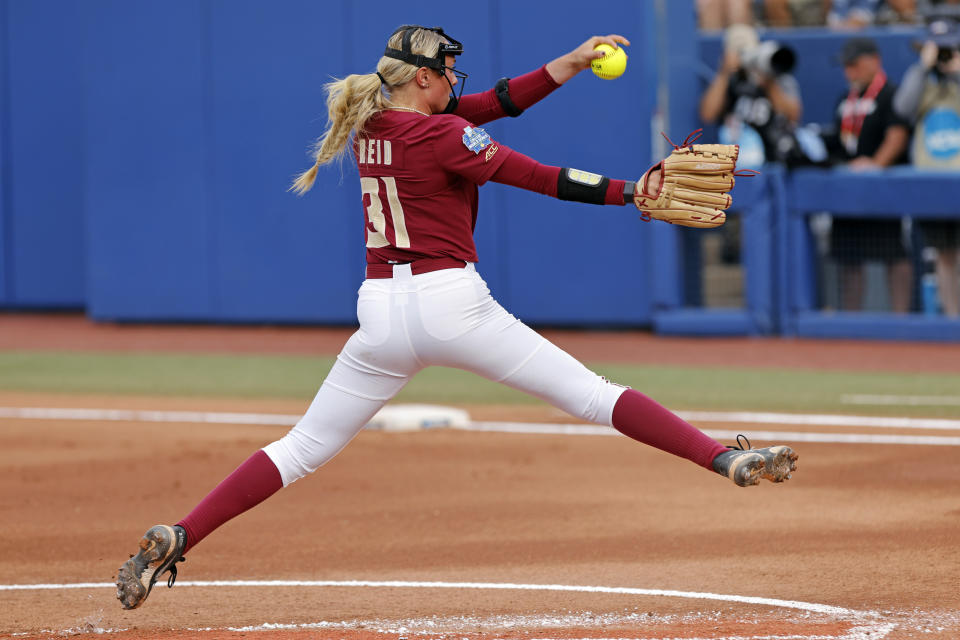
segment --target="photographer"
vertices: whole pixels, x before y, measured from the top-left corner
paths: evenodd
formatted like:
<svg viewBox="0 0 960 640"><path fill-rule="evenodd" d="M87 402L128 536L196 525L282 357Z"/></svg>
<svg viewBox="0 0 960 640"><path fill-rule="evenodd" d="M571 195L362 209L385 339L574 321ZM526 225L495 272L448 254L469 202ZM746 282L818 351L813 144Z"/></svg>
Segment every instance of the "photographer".
<svg viewBox="0 0 960 640"><path fill-rule="evenodd" d="M893 106L899 115L915 125L915 131L911 151L913 165L919 168L943 170L960 170L960 27L953 21L939 18L928 25L927 36L920 49L918 62L908 69L894 98ZM918 224L924 243L936 249L935 269L939 299L945 314L952 317L960 317L960 277L958 271L960 236L960 219L947 220L920 220Z"/></svg>
<svg viewBox="0 0 960 640"><path fill-rule="evenodd" d="M829 10L827 16L827 25L832 28L842 30L855 30L879 24L888 24L900 22L909 23L913 22L916 11L916 0L833 0L829 4Z"/></svg>
<svg viewBox="0 0 960 640"><path fill-rule="evenodd" d="M956 135L934 136L931 127L937 131L950 131L938 125L940 121L950 121L949 113L960 114L960 30L955 22L944 20L935 20L928 27L927 38L920 49L919 61L908 69L894 98L894 108L900 116L915 124L916 129L911 151L914 164L921 167L960 169L960 145L956 144Z"/></svg>
<svg viewBox="0 0 960 640"><path fill-rule="evenodd" d="M726 30L724 38L724 53L718 70L702 97L700 104L700 116L705 123L719 123L738 133L749 127L758 133L763 147L754 151L763 155L758 164L765 160L785 161L796 144L791 133L801 116L801 103L799 85L791 73L795 59L792 51L773 42L760 42L755 30L747 25L733 25ZM733 135L741 144L743 153L752 151L740 135Z"/></svg>

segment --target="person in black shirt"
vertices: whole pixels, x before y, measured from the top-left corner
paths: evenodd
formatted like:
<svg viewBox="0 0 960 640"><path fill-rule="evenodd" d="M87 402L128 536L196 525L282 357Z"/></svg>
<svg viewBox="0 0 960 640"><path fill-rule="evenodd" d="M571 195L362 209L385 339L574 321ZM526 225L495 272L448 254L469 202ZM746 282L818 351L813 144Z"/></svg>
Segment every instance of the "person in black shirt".
<svg viewBox="0 0 960 640"><path fill-rule="evenodd" d="M827 146L833 158L855 170L875 170L906 161L909 132L907 121L896 113L893 107L894 85L887 80L876 43L868 38L852 38L845 43L840 55L850 92L840 97L836 110L834 133L826 137ZM831 233L831 254L839 264L841 280L841 309L858 311L862 306L865 261L880 261L886 264L891 311L905 313L910 309L912 272L904 246L901 219L834 218Z"/></svg>

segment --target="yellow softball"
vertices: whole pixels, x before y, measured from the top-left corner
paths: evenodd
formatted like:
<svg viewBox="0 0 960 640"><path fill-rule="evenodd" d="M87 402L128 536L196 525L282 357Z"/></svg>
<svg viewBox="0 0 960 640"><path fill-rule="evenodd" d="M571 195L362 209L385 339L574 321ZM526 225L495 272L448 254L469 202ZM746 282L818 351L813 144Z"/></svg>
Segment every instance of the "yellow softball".
<svg viewBox="0 0 960 640"><path fill-rule="evenodd" d="M603 79L613 79L617 78L623 74L625 70L627 61L627 55L622 47L613 47L607 44L599 44L594 50L604 52L604 57L594 59L591 63L591 68L594 74Z"/></svg>

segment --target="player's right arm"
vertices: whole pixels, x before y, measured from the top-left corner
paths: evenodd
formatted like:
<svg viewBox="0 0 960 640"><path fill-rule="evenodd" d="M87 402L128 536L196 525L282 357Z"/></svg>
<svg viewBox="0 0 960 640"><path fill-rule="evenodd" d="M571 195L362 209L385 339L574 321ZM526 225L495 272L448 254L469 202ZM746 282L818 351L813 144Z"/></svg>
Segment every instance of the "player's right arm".
<svg viewBox="0 0 960 640"><path fill-rule="evenodd" d="M593 50L600 44L608 44L615 47L620 44L629 45L629 41L621 35L612 34L607 36L593 36L572 51L553 60L537 70L512 79L502 79L493 90L462 96L454 113L478 126L505 116L517 117L526 109L544 98L579 72L590 67L591 61L605 54Z"/></svg>
<svg viewBox="0 0 960 640"><path fill-rule="evenodd" d="M549 74L545 66L516 78L500 80L494 88L484 92L462 96L454 113L475 125L479 126L494 120L507 116L515 117L520 115L523 111L544 98L560 86Z"/></svg>
<svg viewBox="0 0 960 640"><path fill-rule="evenodd" d="M615 48L621 44L629 46L630 42L625 37L615 34L605 36L593 36L572 51L547 63L546 70L557 83L562 85L578 73L590 67L593 60L605 56L603 52L594 51L601 44L607 44Z"/></svg>

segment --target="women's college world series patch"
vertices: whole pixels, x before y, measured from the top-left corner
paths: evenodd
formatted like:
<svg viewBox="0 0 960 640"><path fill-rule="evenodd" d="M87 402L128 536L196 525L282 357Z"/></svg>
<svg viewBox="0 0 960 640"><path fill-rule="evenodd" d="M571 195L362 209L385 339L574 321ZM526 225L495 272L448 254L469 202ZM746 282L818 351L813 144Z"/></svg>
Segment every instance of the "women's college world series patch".
<svg viewBox="0 0 960 640"><path fill-rule="evenodd" d="M470 150L477 154L491 144L492 140L483 128L466 126L464 129L464 134L462 138L463 144Z"/></svg>

